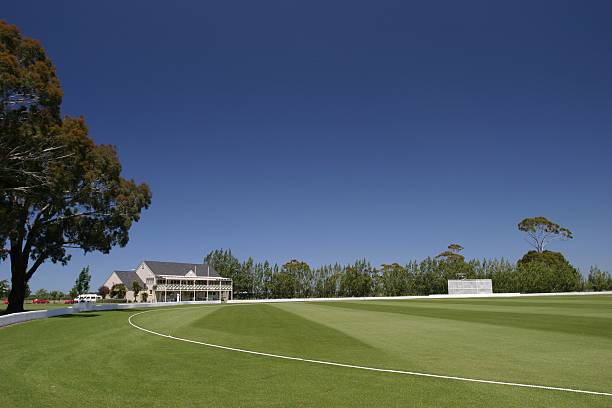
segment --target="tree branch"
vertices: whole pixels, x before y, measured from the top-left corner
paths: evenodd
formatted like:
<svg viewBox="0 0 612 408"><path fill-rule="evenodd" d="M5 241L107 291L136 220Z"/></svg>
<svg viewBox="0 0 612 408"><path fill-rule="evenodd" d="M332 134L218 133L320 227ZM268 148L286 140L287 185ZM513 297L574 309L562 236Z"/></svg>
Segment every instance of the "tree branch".
<svg viewBox="0 0 612 408"><path fill-rule="evenodd" d="M42 264L46 260L47 256L45 252L43 252L34 263L27 272L26 275L26 282L30 281L29 280L36 271Z"/></svg>
<svg viewBox="0 0 612 408"><path fill-rule="evenodd" d="M32 246L33 242L33 238L36 231L39 225L40 220L45 212L50 208L51 204L46 204L39 212L34 219L31 225L32 225L27 234L26 242L23 248L23 252L24 262L28 260Z"/></svg>

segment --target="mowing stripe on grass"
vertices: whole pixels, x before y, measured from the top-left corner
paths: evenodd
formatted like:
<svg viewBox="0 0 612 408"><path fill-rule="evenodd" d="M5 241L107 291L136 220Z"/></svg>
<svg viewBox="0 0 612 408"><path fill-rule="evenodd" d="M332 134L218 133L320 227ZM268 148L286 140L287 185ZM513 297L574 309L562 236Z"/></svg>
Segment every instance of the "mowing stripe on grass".
<svg viewBox="0 0 612 408"><path fill-rule="evenodd" d="M423 377L469 382L509 386L557 391L612 397L612 393L550 386L519 383L507 382L445 375L444 375L371 367L327 361L280 355L237 348L188 339L183 338L161 333L139 326L132 321L133 317L146 313L163 310L164 309L153 309L133 314L128 317L128 323L133 327L144 332L166 338L204 346L214 348L243 353L273 358L317 364L355 369L378 372L398 374ZM166 310L165 311L187 309L193 309L193 307L179 308ZM240 306L236 304L232 306Z"/></svg>

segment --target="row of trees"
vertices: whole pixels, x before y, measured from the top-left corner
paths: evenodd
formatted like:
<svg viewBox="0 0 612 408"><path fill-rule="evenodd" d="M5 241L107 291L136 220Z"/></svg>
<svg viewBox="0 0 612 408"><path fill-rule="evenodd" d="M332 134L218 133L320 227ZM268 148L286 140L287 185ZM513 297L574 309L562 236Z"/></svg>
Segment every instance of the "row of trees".
<svg viewBox="0 0 612 408"><path fill-rule="evenodd" d="M234 282L234 297L239 298L265 298L387 296L442 294L448 292L447 280L452 279L492 279L494 292L505 293L515 292L530 293L563 292L588 290L593 291L612 290L612 275L593 266L586 279L565 258L561 253L544 249L553 241L572 239L574 234L569 230L541 216L523 219L518 225L518 229L526 234L527 241L535 249L528 252L515 264L505 260L465 260L462 246L454 243L435 257L429 257L421 262L411 261L404 265L393 263L374 267L365 259L349 265L327 265L313 269L304 261L292 260L281 266L267 262L257 263L250 258L242 263L228 250L215 250L207 255L206 259L222 276L232 278Z"/></svg>
<svg viewBox="0 0 612 408"><path fill-rule="evenodd" d="M255 262L251 258L241 263L229 250L215 250L205 258L222 276L232 278L234 282L234 297L239 298L279 298L425 295L447 293L447 280L452 279L492 279L494 292L520 292L525 293L612 290L612 275L593 266L586 279L558 252L545 251L541 253L529 252L516 264L503 259L465 261L457 252L450 256L431 257L419 262L412 261L402 265L397 263L387 264L375 267L365 259L346 265L335 264L312 268L304 261L292 260L280 266L267 262Z"/></svg>

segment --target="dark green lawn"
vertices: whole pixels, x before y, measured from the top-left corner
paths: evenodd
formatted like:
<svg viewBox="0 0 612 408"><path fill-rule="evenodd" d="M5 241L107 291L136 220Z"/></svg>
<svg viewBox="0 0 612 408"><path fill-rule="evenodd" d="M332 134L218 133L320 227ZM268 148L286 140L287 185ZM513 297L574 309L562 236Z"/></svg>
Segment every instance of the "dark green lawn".
<svg viewBox="0 0 612 408"><path fill-rule="evenodd" d="M151 330L183 338L278 354L384 368L486 379L612 392L612 297L594 296L590 297L343 302L200 306L151 310L134 318L134 323ZM47 407L85 405L102 406L198 407L203 406L382 406L527 407L612 407L612 397L594 396L365 371L250 355L167 339L136 330L126 322L135 310L79 314L26 323L0 329L0 407Z"/></svg>

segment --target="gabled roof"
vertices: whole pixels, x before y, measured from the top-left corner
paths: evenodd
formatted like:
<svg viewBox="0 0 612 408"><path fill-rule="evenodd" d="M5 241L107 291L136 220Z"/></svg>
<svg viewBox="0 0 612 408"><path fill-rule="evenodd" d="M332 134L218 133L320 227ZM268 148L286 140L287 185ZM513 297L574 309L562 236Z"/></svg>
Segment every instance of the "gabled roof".
<svg viewBox="0 0 612 408"><path fill-rule="evenodd" d="M155 275L176 275L185 276L189 271L193 271L198 276L204 276L219 277L219 275L213 267L206 263L200 264L187 263L169 262L153 261L145 260L144 262Z"/></svg>
<svg viewBox="0 0 612 408"><path fill-rule="evenodd" d="M145 284L135 271L114 271L114 272L119 278L126 287L128 290L132 290L134 280L135 281L137 281L143 288Z"/></svg>

